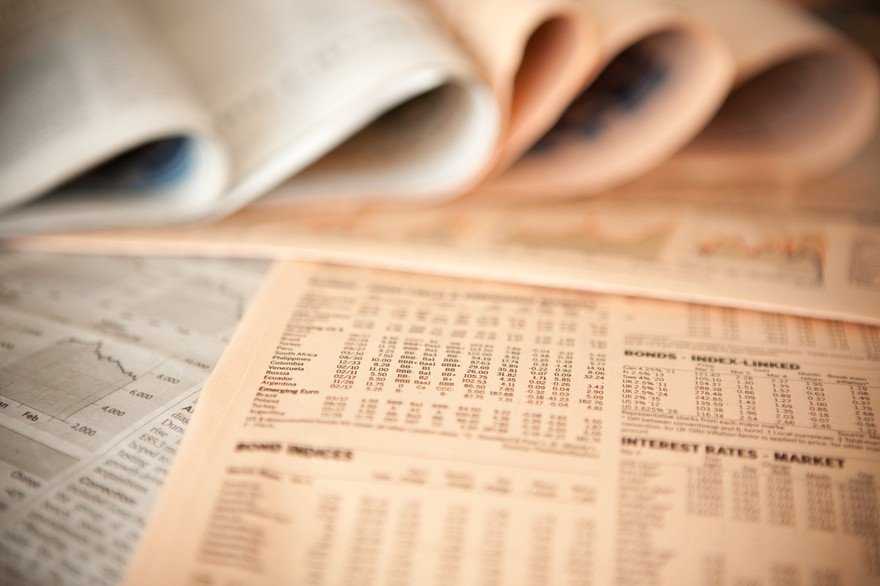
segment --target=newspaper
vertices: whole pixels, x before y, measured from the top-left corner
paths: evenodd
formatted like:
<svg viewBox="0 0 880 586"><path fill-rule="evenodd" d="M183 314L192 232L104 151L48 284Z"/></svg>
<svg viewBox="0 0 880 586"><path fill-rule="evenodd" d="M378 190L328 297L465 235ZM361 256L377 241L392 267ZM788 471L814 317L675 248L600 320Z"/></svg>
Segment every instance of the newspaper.
<svg viewBox="0 0 880 586"><path fill-rule="evenodd" d="M0 235L92 227L155 224L228 214L277 187L273 199L347 197L414 200L461 195L482 182L507 198L585 195L629 181L664 161L706 129L682 155L684 168L736 177L746 169L760 176L791 179L827 171L853 156L871 134L877 118L878 74L870 59L836 33L775 0L726 1L600 0L258 0L246 3L86 0L1 0L0 7L0 123Z"/></svg>
<svg viewBox="0 0 880 586"><path fill-rule="evenodd" d="M255 261L87 257L6 253L0 256L0 524L0 584L118 584L195 407L200 390L222 352L250 298L262 279L267 263Z"/></svg>
<svg viewBox="0 0 880 586"><path fill-rule="evenodd" d="M288 262L277 264L244 319L209 382L127 576L128 584L325 583L389 584L792 583L868 584L880 580L880 438L876 411L880 397L880 331L876 327L676 303Z"/></svg>
<svg viewBox="0 0 880 586"><path fill-rule="evenodd" d="M724 38L734 57L736 65L736 86L713 122L677 158L676 165L695 168L692 172L733 180L746 176L777 181L816 176L838 167L872 136L880 100L880 86L870 72L876 64L868 53L854 52L850 44L841 41L836 30L784 4L765 4L755 0L732 3L723 1L675 0L686 7ZM746 18L748 14L760 8L761 18Z"/></svg>
<svg viewBox="0 0 880 586"><path fill-rule="evenodd" d="M328 191L347 188L384 191L390 194L427 195L464 189L488 166L498 140L499 117L495 97L462 49L425 6L404 0L262 0L247 3L185 2L142 0L121 3L110 0L4 0L0 13L1 81L5 97L0 110L4 130L0 150L0 208L11 208L0 220L0 233L58 229L66 227L154 223L227 213L322 159L322 164L304 175L302 183L320 182Z"/></svg>
<svg viewBox="0 0 880 586"><path fill-rule="evenodd" d="M880 87L873 58L846 41L836 30L785 3L762 0L677 0L656 3L654 19L648 18L645 4L637 15L648 22L625 47L609 52L606 84L596 81L576 102L584 105L570 109L553 130L510 170L485 187L506 198L546 199L600 192L648 171L671 157L666 172L711 182L739 183L745 178L766 182L802 183L838 168L868 142L875 131L880 101ZM607 11L607 35L632 34L638 20L626 2L588 1L598 16ZM712 43L720 40L733 67L729 73L713 59ZM601 125L583 112L602 107ZM675 7L692 20L668 15ZM720 86L725 87L723 102L713 97ZM620 100L602 99L601 88ZM687 102L690 119L679 111Z"/></svg>
<svg viewBox="0 0 880 586"><path fill-rule="evenodd" d="M815 186L813 192L775 188L685 188L675 185L613 193L583 201L511 205L502 198L475 198L450 205L426 207L374 206L349 203L300 205L260 203L217 223L179 228L110 231L39 236L10 243L24 249L135 254L173 254L289 258L669 299L873 324L880 324L880 206L871 196L880 187L870 156L865 170L874 178L870 184L848 185L855 172Z"/></svg>

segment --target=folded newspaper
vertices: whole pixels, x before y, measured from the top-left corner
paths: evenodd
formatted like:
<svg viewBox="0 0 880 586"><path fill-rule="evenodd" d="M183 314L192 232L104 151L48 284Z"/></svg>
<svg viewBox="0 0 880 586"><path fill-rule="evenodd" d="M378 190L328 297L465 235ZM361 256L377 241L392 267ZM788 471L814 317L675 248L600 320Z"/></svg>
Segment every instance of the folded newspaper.
<svg viewBox="0 0 880 586"><path fill-rule="evenodd" d="M684 148L677 164L706 173L796 178L826 171L850 157L871 134L878 112L878 75L870 59L839 35L790 6L767 0L634 0L603 2L596 0L261 0L244 3L156 0L2 0L0 10L0 234L166 222L227 214L289 180L276 198L321 194L418 198L458 195L480 182L506 196L591 194L637 176Z"/></svg>

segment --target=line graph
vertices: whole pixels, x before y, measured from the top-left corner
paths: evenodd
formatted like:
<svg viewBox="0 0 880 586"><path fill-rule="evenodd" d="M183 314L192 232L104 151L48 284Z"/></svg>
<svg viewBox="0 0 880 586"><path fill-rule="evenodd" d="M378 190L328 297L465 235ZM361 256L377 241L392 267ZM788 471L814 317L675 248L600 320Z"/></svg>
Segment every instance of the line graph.
<svg viewBox="0 0 880 586"><path fill-rule="evenodd" d="M674 227L670 222L664 221L643 228L635 232L621 233L609 228L594 218L586 218L577 225L567 229L554 226L541 230L525 226L511 229L505 242L509 244L587 254L599 254L619 256L643 260L654 260L662 250Z"/></svg>
<svg viewBox="0 0 880 586"><path fill-rule="evenodd" d="M90 405L132 382L137 380L139 376L135 368L129 366L115 354L106 350L106 342L100 339L91 340L74 337L65 337L32 353L0 369L0 394L54 418L64 420L84 407Z"/></svg>
<svg viewBox="0 0 880 586"><path fill-rule="evenodd" d="M0 428L15 429L39 443L49 438L73 452L101 450L117 437L172 399L191 392L207 376L263 276L265 262L221 259L182 259L40 255L10 253L0 257L0 415ZM2 446L6 454L23 452L26 439Z"/></svg>
<svg viewBox="0 0 880 586"><path fill-rule="evenodd" d="M823 284L825 277L826 255L826 241L820 234L811 234L796 235L790 234L749 239L739 234L725 234L712 236L703 240L697 244L697 251L703 257L723 258L759 262L775 267L780 274L793 270L808 274L808 280L816 284Z"/></svg>
<svg viewBox="0 0 880 586"><path fill-rule="evenodd" d="M121 373L129 377L132 381L137 380L138 376L133 372L125 368L120 360L109 354L103 354L102 349L104 341L96 341L82 340L74 337L70 337L57 342L60 344L79 344L93 347L93 352L98 362L106 361L116 366Z"/></svg>

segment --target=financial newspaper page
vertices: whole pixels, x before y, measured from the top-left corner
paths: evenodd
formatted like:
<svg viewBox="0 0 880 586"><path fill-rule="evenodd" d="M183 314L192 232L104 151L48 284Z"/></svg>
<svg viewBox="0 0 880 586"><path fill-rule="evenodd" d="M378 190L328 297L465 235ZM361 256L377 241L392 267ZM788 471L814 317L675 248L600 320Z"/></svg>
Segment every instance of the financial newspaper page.
<svg viewBox="0 0 880 586"><path fill-rule="evenodd" d="M139 537L149 510L195 407L196 398L264 273L265 262L244 261L56 256L6 253L0 256L0 531L0 584L117 584Z"/></svg>
<svg viewBox="0 0 880 586"><path fill-rule="evenodd" d="M865 584L880 581L880 330L869 326L713 307L502 284L287 262L276 266L242 322L207 387L126 579L131 583L493 584L688 583L723 584Z"/></svg>
<svg viewBox="0 0 880 586"><path fill-rule="evenodd" d="M311 203L294 206L268 204L253 206L221 222L200 226L50 235L16 241L13 246L48 250L225 255L282 256L308 260L606 292L880 324L880 213L875 202L863 201L839 188L816 196L798 190L729 188L721 190L668 190L621 193L575 202L512 205L504 199L462 201L446 206L423 207L358 204L353 202Z"/></svg>

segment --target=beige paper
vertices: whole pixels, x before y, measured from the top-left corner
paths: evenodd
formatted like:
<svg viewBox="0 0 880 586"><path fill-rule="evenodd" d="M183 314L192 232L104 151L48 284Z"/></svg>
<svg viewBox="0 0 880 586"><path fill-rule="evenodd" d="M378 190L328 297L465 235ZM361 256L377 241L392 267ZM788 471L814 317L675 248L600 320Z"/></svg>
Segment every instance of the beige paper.
<svg viewBox="0 0 880 586"><path fill-rule="evenodd" d="M869 185L847 183L848 174L836 183L817 184L813 194L769 187L703 190L678 186L617 193L579 202L550 204L510 205L503 200L463 201L454 205L416 208L397 206L375 207L351 204L293 206L260 204L218 223L193 227L46 236L12 243L19 247L70 251L282 257L636 295L872 323L880 323L880 212Z"/></svg>
<svg viewBox="0 0 880 586"><path fill-rule="evenodd" d="M601 53L598 67L583 92L569 107L555 127L509 170L489 183L484 190L502 198L534 199L588 194L604 190L635 177L665 160L697 134L713 115L729 91L733 77L733 64L727 49L714 31L671 4L652 0L632 0L613 2L580 0L597 23Z"/></svg>
<svg viewBox="0 0 880 586"><path fill-rule="evenodd" d="M277 266L249 311L206 388L127 578L128 584L473 583L728 583L812 580L849 585L869 583L880 577L877 419L880 353L877 328L713 308L393 273L283 263Z"/></svg>
<svg viewBox="0 0 880 586"><path fill-rule="evenodd" d="M561 112L594 74L600 54L592 15L574 0L428 0L471 51L492 85L507 123L500 145L495 167L505 169L555 122Z"/></svg>
<svg viewBox="0 0 880 586"><path fill-rule="evenodd" d="M833 171L853 157L870 139L876 130L880 100L880 75L870 57L828 26L812 18L806 13L775 0L749 0L734 2L722 0L682 0L677 2L723 37L736 62L736 86L718 115L699 137L672 161L663 172L687 177L692 181L716 184L749 181L800 181Z"/></svg>

